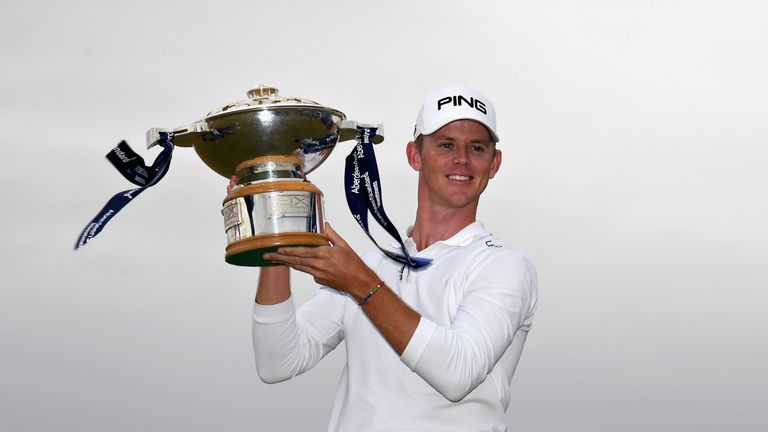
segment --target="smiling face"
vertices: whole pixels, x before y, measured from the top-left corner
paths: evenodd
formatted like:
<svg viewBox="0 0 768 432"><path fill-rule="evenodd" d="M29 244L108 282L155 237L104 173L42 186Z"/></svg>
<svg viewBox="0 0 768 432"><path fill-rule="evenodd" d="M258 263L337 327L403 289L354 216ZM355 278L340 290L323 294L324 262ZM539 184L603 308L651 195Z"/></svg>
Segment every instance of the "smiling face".
<svg viewBox="0 0 768 432"><path fill-rule="evenodd" d="M421 136L420 143L410 142L407 148L408 159L411 166L419 172L419 206L426 205L432 210L455 210L470 213L473 220L480 195L487 185L489 179L494 177L501 163L501 152L495 149L495 145L486 127L474 120L458 120L447 124L432 134Z"/></svg>

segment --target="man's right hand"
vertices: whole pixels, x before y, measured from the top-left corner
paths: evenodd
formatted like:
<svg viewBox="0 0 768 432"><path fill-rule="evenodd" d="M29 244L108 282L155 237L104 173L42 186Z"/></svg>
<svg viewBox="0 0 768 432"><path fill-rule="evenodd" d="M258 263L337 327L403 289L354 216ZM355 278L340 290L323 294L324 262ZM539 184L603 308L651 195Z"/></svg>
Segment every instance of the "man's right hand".
<svg viewBox="0 0 768 432"><path fill-rule="evenodd" d="M237 182L238 178L236 178L238 177L233 175L230 179L229 183L227 187L227 193L229 194L235 186Z"/></svg>

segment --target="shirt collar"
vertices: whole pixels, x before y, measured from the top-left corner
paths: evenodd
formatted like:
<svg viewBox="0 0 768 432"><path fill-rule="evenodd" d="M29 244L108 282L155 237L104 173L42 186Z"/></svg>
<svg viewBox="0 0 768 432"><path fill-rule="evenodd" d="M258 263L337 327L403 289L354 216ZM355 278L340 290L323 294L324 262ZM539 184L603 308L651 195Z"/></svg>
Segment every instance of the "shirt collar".
<svg viewBox="0 0 768 432"><path fill-rule="evenodd" d="M444 251L453 247L467 246L474 240L489 234L481 221L476 220L463 228L448 239L436 242L423 250L417 252L415 243L412 237L409 236L404 243L409 253L421 257L430 257L439 254ZM409 235L413 227L409 227L408 233Z"/></svg>

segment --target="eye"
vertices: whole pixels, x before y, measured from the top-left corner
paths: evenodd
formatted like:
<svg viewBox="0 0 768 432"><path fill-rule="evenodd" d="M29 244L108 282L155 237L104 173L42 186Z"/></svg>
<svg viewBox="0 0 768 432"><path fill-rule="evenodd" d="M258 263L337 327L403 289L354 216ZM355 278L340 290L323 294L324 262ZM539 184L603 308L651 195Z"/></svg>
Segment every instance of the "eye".
<svg viewBox="0 0 768 432"><path fill-rule="evenodd" d="M445 149L449 149L453 148L453 143L451 142L445 141L447 142L440 142L438 145L438 147Z"/></svg>
<svg viewBox="0 0 768 432"><path fill-rule="evenodd" d="M473 145L470 149L474 152L481 153L485 153L486 151L486 147L482 145Z"/></svg>

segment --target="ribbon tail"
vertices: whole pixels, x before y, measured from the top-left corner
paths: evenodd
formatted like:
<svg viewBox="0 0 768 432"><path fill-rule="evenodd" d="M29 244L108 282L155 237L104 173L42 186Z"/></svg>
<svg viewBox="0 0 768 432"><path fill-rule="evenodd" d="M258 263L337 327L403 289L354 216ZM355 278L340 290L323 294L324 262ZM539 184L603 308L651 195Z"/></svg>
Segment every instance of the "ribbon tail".
<svg viewBox="0 0 768 432"><path fill-rule="evenodd" d="M149 168L145 165L142 157L136 154L124 140L108 154L107 158L126 179L141 187L121 192L113 196L82 231L74 247L75 251L79 250L100 233L109 221L136 197L148 188L158 183L166 174L170 165L173 147L170 134L165 134L159 143L163 149Z"/></svg>
<svg viewBox="0 0 768 432"><path fill-rule="evenodd" d="M147 188L136 188L129 190L123 191L113 196L82 231L74 247L75 252L80 249L101 232L109 221L118 213L134 198Z"/></svg>

